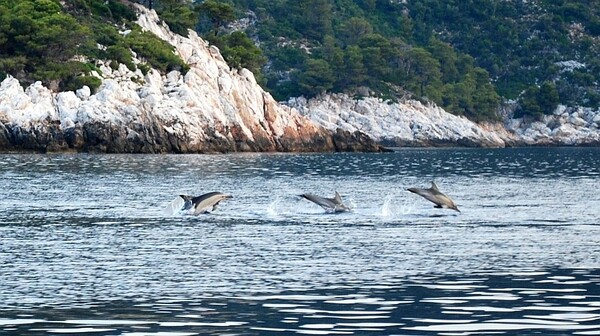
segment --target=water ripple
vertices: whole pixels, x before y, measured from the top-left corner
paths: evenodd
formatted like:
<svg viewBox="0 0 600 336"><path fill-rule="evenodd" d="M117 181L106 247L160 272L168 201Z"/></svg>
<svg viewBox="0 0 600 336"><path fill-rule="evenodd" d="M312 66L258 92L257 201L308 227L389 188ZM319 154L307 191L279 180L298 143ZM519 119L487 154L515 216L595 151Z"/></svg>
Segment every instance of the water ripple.
<svg viewBox="0 0 600 336"><path fill-rule="evenodd" d="M155 155L2 155L0 166L0 334L49 334L181 335L204 334L450 334L600 334L600 297L597 290L600 283L600 200L595 193L600 186L599 149L413 150L387 154L332 154ZM235 195L210 216L187 216L165 210L178 194L196 194L218 190ZM462 214L434 208L430 203L404 190L411 186L427 186L432 179L459 203ZM353 209L350 213L330 214L297 196L304 191L329 196L337 189Z"/></svg>

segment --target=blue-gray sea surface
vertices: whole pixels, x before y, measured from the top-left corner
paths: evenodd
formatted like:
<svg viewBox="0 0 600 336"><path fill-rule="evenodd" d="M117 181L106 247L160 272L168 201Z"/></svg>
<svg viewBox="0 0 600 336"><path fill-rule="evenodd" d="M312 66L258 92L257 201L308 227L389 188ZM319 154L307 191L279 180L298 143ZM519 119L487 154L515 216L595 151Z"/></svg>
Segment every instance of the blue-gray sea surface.
<svg viewBox="0 0 600 336"><path fill-rule="evenodd" d="M0 334L5 335L224 335L487 335L491 334L600 335L600 148L536 148L526 149L409 149L381 154L104 155L0 155ZM216 190L233 195L209 215L191 216L166 211L179 194L199 194ZM462 212L434 208L432 203L405 190L409 187L429 187L432 180L459 205ZM354 211L333 215L297 195L308 192L331 197L336 189Z"/></svg>

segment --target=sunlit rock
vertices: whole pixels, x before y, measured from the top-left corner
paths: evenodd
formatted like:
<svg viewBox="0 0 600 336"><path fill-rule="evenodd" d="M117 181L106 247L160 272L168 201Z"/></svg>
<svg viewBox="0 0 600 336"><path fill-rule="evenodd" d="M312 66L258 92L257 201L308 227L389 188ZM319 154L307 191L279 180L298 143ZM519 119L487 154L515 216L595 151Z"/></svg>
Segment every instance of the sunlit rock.
<svg viewBox="0 0 600 336"><path fill-rule="evenodd" d="M103 82L94 95L85 87L74 92L53 93L37 82L24 90L13 77L5 78L0 87L0 116L6 135L2 145L3 149L58 150L67 146L71 150L109 152L204 152L257 151L334 151L333 134L291 109L276 103L269 94L262 90L249 70L230 69L216 47L211 47L193 31L187 38L171 33L154 12L139 7L141 12L138 22L143 29L150 31L175 46L175 52L188 62L190 69L185 75L175 71L162 75L152 69L146 76L138 70L132 71L122 64L115 69L104 63L98 64Z"/></svg>
<svg viewBox="0 0 600 336"><path fill-rule="evenodd" d="M287 103L296 108L304 115L334 132L338 128L351 132L358 131L363 132L377 141L389 146L450 146L505 147L505 141L497 134L463 117L459 117L446 112L441 108L434 105L425 105L417 101L409 101L402 103L390 103L377 98L365 98L358 100L343 94L323 95L316 99L308 100L301 98L291 100Z"/></svg>
<svg viewBox="0 0 600 336"><path fill-rule="evenodd" d="M520 143L527 145L579 146L582 145L600 145L600 109L583 108L581 107L572 108L564 106L560 106L550 115L544 116L541 121L529 120L526 118L509 120L506 124L506 129L514 134Z"/></svg>
<svg viewBox="0 0 600 336"><path fill-rule="evenodd" d="M389 146L462 146L495 147L526 145L599 145L600 110L558 107L553 114L538 121L525 119L507 119L505 123L475 123L465 118L449 114L440 107L413 101L394 103L371 97L358 100L339 94L326 95L313 99L295 98L283 105L277 102L257 84L254 75L247 69L231 69L215 46L211 46L191 30L187 38L172 33L154 12L140 7L139 25L173 45L175 51L191 68L184 74L175 70L164 75L152 69L146 75L138 69L132 71L122 64L116 67L109 62L97 64L98 72L93 72L103 81L94 94L87 86L73 92L54 93L38 82L24 89L16 79L9 76L0 82L0 150L58 151L63 150L101 152L188 153L250 151L318 151L347 150L376 151L382 148L373 141Z"/></svg>

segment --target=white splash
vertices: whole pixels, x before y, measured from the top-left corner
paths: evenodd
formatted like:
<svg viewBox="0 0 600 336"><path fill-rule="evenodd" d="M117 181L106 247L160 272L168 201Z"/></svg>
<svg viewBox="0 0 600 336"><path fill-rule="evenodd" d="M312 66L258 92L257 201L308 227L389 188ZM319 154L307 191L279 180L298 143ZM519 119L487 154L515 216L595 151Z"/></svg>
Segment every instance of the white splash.
<svg viewBox="0 0 600 336"><path fill-rule="evenodd" d="M278 210L279 206L281 202L279 198L270 203L267 209L267 214L271 217L276 217L279 215Z"/></svg>
<svg viewBox="0 0 600 336"><path fill-rule="evenodd" d="M170 202L169 203L165 208L163 211L166 217L167 216L175 216L182 213L181 212L181 211L185 202L181 197L178 196Z"/></svg>

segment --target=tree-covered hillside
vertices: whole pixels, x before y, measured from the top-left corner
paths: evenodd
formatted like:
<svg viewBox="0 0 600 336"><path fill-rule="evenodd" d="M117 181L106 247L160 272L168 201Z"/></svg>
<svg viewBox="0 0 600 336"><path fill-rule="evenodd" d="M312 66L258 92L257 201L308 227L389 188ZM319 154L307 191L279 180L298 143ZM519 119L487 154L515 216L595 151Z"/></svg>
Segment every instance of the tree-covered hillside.
<svg viewBox="0 0 600 336"><path fill-rule="evenodd" d="M499 102L498 95L506 99L519 99L521 103L519 114L538 115L551 112L558 103L598 107L600 103L600 3L592 0L485 0L479 1L457 0L407 0L403 1L377 0L231 0L241 13L252 11L256 16L256 23L249 31L260 43L270 62L264 73L268 87L279 99L300 94L313 95L325 90L342 91L365 85L384 94L399 88L412 92L416 97L430 99L454 113L463 114L476 119L492 117Z"/></svg>
<svg viewBox="0 0 600 336"><path fill-rule="evenodd" d="M99 71L95 65L98 60L109 62L111 67L117 68L121 63L133 70L139 67L144 72L152 67L164 71L169 71L175 69L184 71L188 68L173 52L173 47L151 34L143 31L134 22L136 15L128 2L112 0L72 0L68 1L48 0L0 0L0 79L9 74L20 80L24 86L36 81L41 81L47 86L55 90L74 90L88 84L93 90L101 83L99 79L91 75L93 71ZM146 62L134 64L133 52Z"/></svg>
<svg viewBox="0 0 600 336"><path fill-rule="evenodd" d="M90 75L99 60L112 60L111 66L122 64L147 71L150 66L165 71L176 69L186 70L186 65L172 53L172 48L132 23L136 16L131 5L136 2L155 9L172 30L185 35L188 28L195 29L206 39L220 48L223 55L232 67L246 67L253 71L262 85L279 100L301 95L312 97L324 92L345 92L356 95L375 94L385 98L398 99L409 97L436 102L450 112L478 120L494 119L503 99L516 99L521 103L517 115L537 116L550 112L559 104L599 107L600 103L600 5L597 0L418 0L83 0L0 0L0 75L11 74L25 84L38 80L57 90L75 89L85 84L95 87L99 81ZM133 51L145 62L137 64L132 57Z"/></svg>
<svg viewBox="0 0 600 336"><path fill-rule="evenodd" d="M360 88L366 87L384 97L390 98L412 97L434 101L453 113L462 114L474 119L490 119L495 117L500 98L490 80L488 71L478 66L474 58L457 50L434 34L417 39L417 30L410 11L404 5L391 1L309 0L233 0L242 13L250 11L256 15L256 22L247 32L257 39L269 61L263 72L267 88L279 99L300 95L314 96L324 91L364 93Z"/></svg>
<svg viewBox="0 0 600 336"><path fill-rule="evenodd" d="M450 0L443 1L424 0L407 2L406 6L413 16L415 43L424 43L432 34L449 43L455 48L474 57L477 64L489 71L498 93L504 97L512 99L520 98L521 113L534 114L549 113L557 103L595 107L600 106L600 3L596 0L539 0L527 1L511 0L507 1L491 0L478 1Z"/></svg>

